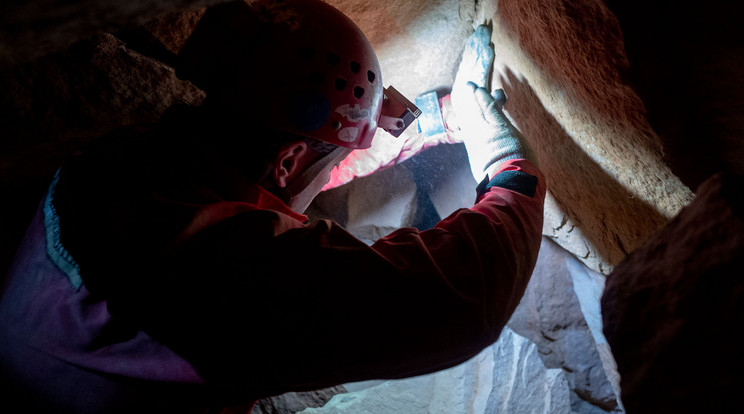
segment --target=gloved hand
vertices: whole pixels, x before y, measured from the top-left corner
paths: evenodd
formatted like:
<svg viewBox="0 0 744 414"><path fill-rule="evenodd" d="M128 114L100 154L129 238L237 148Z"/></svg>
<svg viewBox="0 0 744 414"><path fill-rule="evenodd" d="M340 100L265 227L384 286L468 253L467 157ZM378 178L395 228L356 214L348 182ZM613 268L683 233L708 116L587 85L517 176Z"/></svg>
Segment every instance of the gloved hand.
<svg viewBox="0 0 744 414"><path fill-rule="evenodd" d="M503 161L520 158L536 161L522 134L508 119L501 108L506 98L502 89L494 91L495 98L482 87L478 87L472 82L467 82L458 93L452 95L453 107L457 114L457 120L468 155L472 173L477 182L482 180L487 173L491 178Z"/></svg>
<svg viewBox="0 0 744 414"><path fill-rule="evenodd" d="M491 178L502 162L511 159L524 158L537 162L521 133L508 119L502 111L506 98L503 90L497 88L492 95L485 89L490 68L495 54L490 44L490 31L486 26L480 25L468 40L451 95L451 100L460 137L464 143L469 157L472 174L479 183L488 173Z"/></svg>

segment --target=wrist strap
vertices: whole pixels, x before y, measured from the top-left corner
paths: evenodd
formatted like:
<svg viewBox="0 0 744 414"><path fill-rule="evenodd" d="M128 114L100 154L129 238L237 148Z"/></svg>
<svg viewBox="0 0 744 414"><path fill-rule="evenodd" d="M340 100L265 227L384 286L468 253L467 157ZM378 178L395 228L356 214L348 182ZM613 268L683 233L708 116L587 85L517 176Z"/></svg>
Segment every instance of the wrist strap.
<svg viewBox="0 0 744 414"><path fill-rule="evenodd" d="M487 174L476 188L477 195L476 200L476 204L491 187L498 187L507 189L529 197L534 197L537 187L538 181L537 177L521 171L510 170L506 170L496 174L491 180Z"/></svg>

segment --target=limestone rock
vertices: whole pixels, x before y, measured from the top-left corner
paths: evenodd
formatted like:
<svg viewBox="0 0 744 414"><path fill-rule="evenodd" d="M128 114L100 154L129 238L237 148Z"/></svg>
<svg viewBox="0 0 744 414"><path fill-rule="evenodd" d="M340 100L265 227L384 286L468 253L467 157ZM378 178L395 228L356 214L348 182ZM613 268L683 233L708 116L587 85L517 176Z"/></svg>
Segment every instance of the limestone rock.
<svg viewBox="0 0 744 414"><path fill-rule="evenodd" d="M346 389L342 386L337 386L320 390L307 392L292 392L269 398L264 399L257 401L250 412L250 414L290 414L302 411L309 407L321 407L327 403L334 395L345 393ZM222 414L228 414L223 412Z"/></svg>
<svg viewBox="0 0 744 414"><path fill-rule="evenodd" d="M744 180L741 176L715 175L698 188L696 199L665 227L621 263L608 277L602 300L604 332L615 356L621 378L622 399L629 413L642 412L667 413L735 412L741 409L739 394L743 385L744 357L732 332L744 323L744 281L741 276L744 265Z"/></svg>
<svg viewBox="0 0 744 414"><path fill-rule="evenodd" d="M607 343L602 333L599 303L605 277L589 269L568 252L547 238L543 238L536 266L524 296L508 324L511 329L535 343L546 367L563 369L571 392L571 413L594 413L619 412L617 375L612 357L599 349Z"/></svg>
<svg viewBox="0 0 744 414"><path fill-rule="evenodd" d="M630 69L623 47L620 24L601 0L584 0L575 2L531 0L501 0L497 2L485 2L479 6L480 18L493 21L493 41L496 51L492 82L505 90L508 100L504 108L535 150L557 208L557 226L564 222L581 232L545 233L573 253L594 270L606 274L631 251L690 201L693 193L669 170L664 161L662 143L645 118L643 103L623 75Z"/></svg>
<svg viewBox="0 0 744 414"><path fill-rule="evenodd" d="M586 237L583 233L582 228L571 218L569 214L562 209L552 193L547 191L544 207L543 227L542 234L555 242L578 258L588 267L593 270L605 275L611 273L612 267L602 255L599 248L595 246L593 241Z"/></svg>
<svg viewBox="0 0 744 414"><path fill-rule="evenodd" d="M467 155L462 144L454 145L443 145L427 149L405 161L366 177L359 178L345 185L321 193L313 202L306 213L311 219L330 218L341 224L354 235L369 244L401 227L410 226L422 229L430 228L440 220L460 208L467 208L473 205L477 183L472 178L467 161Z"/></svg>
<svg viewBox="0 0 744 414"><path fill-rule="evenodd" d="M549 216L557 219L546 223L546 234L575 255L592 269L604 274L692 199L692 193L670 170L663 157L664 146L646 119L643 102L627 81L625 74L629 69L618 21L600 0L585 0L568 5L560 1L516 1L510 0L479 2L444 0L423 0L416 2L386 0L375 7L349 0L331 0L333 4L349 14L369 36L379 55L385 81L410 96L433 89L446 93L453 80L465 41L476 24L491 23L497 60L492 73L492 87L503 87L509 99L504 109L537 150L541 166L546 175L553 202ZM390 160L384 159L378 165L387 165Z"/></svg>
<svg viewBox="0 0 744 414"><path fill-rule="evenodd" d="M403 168L393 168L380 171L379 175L373 179L360 179L359 183L349 189L348 204L349 220L347 224L347 229L361 239L370 244L393 231L410 223L410 216L415 207L415 187L410 173Z"/></svg>
<svg viewBox="0 0 744 414"><path fill-rule="evenodd" d="M336 395L324 407L303 409L302 414L329 414L344 413L369 414L470 413L474 414L497 413L541 413L550 414L571 412L566 380L562 371L558 369L546 369L539 356L535 345L506 328L497 342L465 363L449 369L432 374L402 380L386 381L355 392Z"/></svg>

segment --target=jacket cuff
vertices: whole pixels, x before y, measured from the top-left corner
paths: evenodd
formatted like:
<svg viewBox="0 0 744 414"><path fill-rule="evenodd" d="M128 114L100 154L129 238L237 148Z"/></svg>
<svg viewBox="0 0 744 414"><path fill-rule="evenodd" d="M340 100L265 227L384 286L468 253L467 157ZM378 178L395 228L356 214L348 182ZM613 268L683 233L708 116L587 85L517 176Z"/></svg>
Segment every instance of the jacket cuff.
<svg viewBox="0 0 744 414"><path fill-rule="evenodd" d="M487 175L479 184L476 189L477 196L476 202L482 198L487 193L490 188L497 187L513 191L529 197L534 197L538 186L538 177L527 172L524 168L520 168L522 163L530 161L520 159L511 160L503 167L491 178Z"/></svg>

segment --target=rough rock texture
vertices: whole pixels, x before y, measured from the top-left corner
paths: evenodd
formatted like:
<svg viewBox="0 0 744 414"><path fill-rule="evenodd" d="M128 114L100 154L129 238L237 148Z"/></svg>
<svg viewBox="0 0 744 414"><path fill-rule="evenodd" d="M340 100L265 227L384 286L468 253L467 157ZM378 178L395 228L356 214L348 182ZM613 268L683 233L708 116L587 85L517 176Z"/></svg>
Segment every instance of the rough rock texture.
<svg viewBox="0 0 744 414"><path fill-rule="evenodd" d="M744 264L744 177L729 175L716 175L704 183L697 191L697 198L662 230L636 250L608 276L602 302L604 332L616 358L621 376L622 399L629 413L643 412L666 413L735 412L741 410L740 392L744 384L744 360L739 343L732 335L744 322L744 280L741 275Z"/></svg>
<svg viewBox="0 0 744 414"><path fill-rule="evenodd" d="M690 200L692 194L664 163L662 144L646 120L644 105L624 76L630 66L624 53L622 34L617 20L601 0L564 1L560 0L501 0L497 3L485 2L478 12L486 19L493 19L493 40L496 50L493 84L504 88L509 99L505 108L536 151L542 168L547 177L551 199L548 203L544 233L578 256L593 269L606 274L630 251L662 225Z"/></svg>
<svg viewBox="0 0 744 414"><path fill-rule="evenodd" d="M330 388L308 392L291 392L278 396L257 401L252 407L250 414L281 414L296 413L305 410L306 408L321 407L325 405L334 395L346 393L346 389L342 386L337 386ZM221 414L228 414L223 411Z"/></svg>
<svg viewBox="0 0 744 414"><path fill-rule="evenodd" d="M352 183L321 193L313 202L306 213L312 218L332 218L357 237L369 244L403 226L412 226L421 229L431 228L440 220L459 208L472 206L475 196L476 183L469 172L466 150L462 144L434 146L405 161L366 177L358 178Z"/></svg>
<svg viewBox="0 0 744 414"><path fill-rule="evenodd" d="M438 414L465 413L479 414L494 413L520 413L549 414L570 412L570 401L567 382L561 369L546 369L534 344L506 328L498 341L468 361L455 367L433 374L401 380L386 381L352 393L335 395L326 406L302 410L302 414L326 414L349 413L361 414L426 413Z"/></svg>
<svg viewBox="0 0 744 414"><path fill-rule="evenodd" d="M379 8L349 0L329 1L351 15L369 36L379 53L385 79L410 96L433 89L445 94L453 79L463 42L475 25L486 21L492 25L497 61L493 68L492 87L502 86L510 97L505 109L536 149L549 182L549 191L544 232L596 271L606 274L630 251L672 217L692 199L692 192L671 170L665 157L665 145L647 121L645 106L629 79L630 63L625 54L621 25L602 0L563 1L483 1L423 0L418 2L384 1ZM382 152L370 155L376 165L386 166L399 152ZM723 147L735 147L732 142L724 140ZM390 141L385 147L403 146Z"/></svg>
<svg viewBox="0 0 744 414"><path fill-rule="evenodd" d="M604 276L587 268L572 255L548 238L543 238L537 263L526 292L508 325L512 330L534 342L546 367L563 369L571 394L571 413L586 413L618 412L622 409L618 403L619 385L614 361L606 349L608 345L602 333L601 316L599 309L599 302L604 284Z"/></svg>

